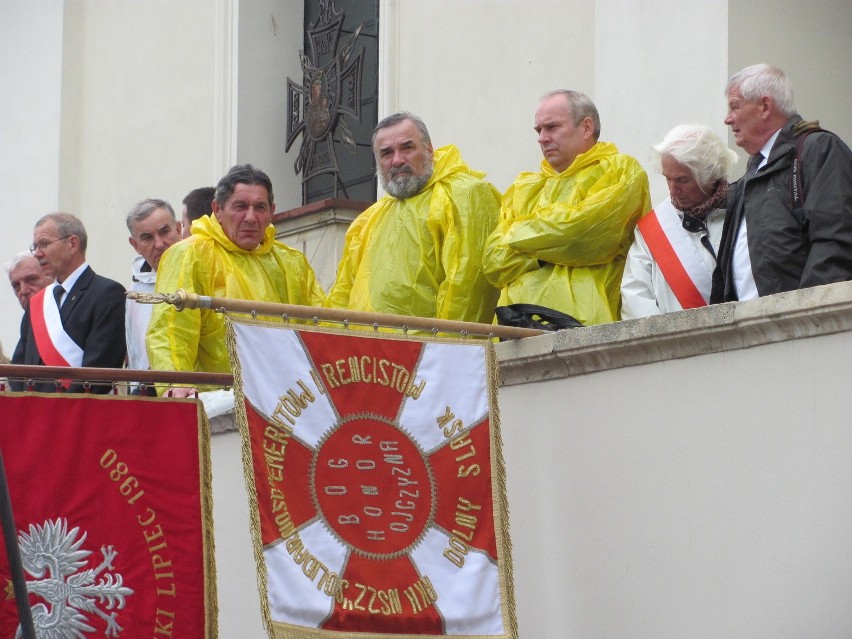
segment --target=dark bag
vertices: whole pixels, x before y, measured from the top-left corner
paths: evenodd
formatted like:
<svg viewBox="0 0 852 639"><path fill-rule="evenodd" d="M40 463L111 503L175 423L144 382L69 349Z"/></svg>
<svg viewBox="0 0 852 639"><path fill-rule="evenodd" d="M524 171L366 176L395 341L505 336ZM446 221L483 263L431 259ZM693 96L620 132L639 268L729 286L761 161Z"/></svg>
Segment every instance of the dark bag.
<svg viewBox="0 0 852 639"><path fill-rule="evenodd" d="M546 331L554 331L584 326L572 316L550 308L532 304L514 304L506 306L498 306L495 311L499 325L538 329Z"/></svg>

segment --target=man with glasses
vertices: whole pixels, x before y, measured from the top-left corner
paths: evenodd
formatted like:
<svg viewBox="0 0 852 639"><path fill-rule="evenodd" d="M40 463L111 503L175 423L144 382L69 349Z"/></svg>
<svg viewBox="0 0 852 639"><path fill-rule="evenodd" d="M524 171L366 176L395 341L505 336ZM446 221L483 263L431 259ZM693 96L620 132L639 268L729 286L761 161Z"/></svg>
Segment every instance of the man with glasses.
<svg viewBox="0 0 852 639"><path fill-rule="evenodd" d="M33 244L30 249L42 268L53 272L56 282L33 295L22 321L20 340L11 359L14 364L83 367L98 367L119 368L123 366L126 351L124 333L125 305L124 289L119 283L95 274L86 261L87 235L81 220L67 213L51 213L41 218L34 227ZM58 389L55 382L35 383L34 391L49 392ZM84 392L83 384L75 382L59 384L68 392ZM25 390L24 382L17 381L9 383L13 390ZM111 389L107 386L93 386L91 392L106 393Z"/></svg>

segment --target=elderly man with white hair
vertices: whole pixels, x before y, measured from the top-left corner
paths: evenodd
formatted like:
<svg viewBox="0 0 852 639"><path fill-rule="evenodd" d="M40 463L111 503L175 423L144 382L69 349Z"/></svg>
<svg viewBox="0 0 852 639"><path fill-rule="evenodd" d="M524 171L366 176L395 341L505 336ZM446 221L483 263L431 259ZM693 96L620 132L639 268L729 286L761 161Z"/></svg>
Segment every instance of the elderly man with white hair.
<svg viewBox="0 0 852 639"><path fill-rule="evenodd" d="M653 149L651 159L656 168L666 179L670 196L661 202L638 223L633 244L629 250L622 280L622 320L706 306L710 297L717 252L723 228L728 189L728 173L737 156L708 126L692 124L675 126Z"/></svg>
<svg viewBox="0 0 852 639"><path fill-rule="evenodd" d="M805 121L796 111L792 85L780 67L757 63L731 76L726 88L728 111L724 122L730 127L736 144L751 155L746 174L732 185L711 297L713 303L752 299L757 297L852 279L852 151L838 136L821 128L817 121Z"/></svg>
<svg viewBox="0 0 852 639"><path fill-rule="evenodd" d="M53 277L46 268L41 266L31 252L27 251L17 254L10 262L6 268L14 292L22 308L26 311L30 297L53 282Z"/></svg>

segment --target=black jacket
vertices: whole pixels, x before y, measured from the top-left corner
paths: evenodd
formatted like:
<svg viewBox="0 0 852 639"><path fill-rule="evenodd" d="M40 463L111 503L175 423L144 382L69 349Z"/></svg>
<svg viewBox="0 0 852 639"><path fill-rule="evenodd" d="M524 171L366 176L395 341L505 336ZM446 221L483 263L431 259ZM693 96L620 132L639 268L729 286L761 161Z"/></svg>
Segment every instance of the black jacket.
<svg viewBox="0 0 852 639"><path fill-rule="evenodd" d="M794 114L781 130L772 148L766 165L749 179L744 177L731 185L726 218L713 280L711 303L738 300L732 270L733 252L741 219L746 218L749 254L759 296L852 279L852 153L847 145L835 135L826 131L813 132L806 137L802 150L799 177L804 195L804 206L794 212L791 188L793 162L796 154L793 127L803 119Z"/></svg>

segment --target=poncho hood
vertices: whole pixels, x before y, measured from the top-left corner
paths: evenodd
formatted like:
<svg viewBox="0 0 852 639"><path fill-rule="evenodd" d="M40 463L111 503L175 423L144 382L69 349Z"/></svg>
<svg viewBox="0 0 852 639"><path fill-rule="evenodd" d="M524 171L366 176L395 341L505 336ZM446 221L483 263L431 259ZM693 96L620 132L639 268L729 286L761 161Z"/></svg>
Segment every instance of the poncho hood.
<svg viewBox="0 0 852 639"><path fill-rule="evenodd" d="M604 157L618 155L618 150L615 144L606 142L597 142L594 146L584 153L578 155L568 168L561 172L557 172L549 163L545 158L541 162L541 173L546 179L556 177L573 175L601 161Z"/></svg>
<svg viewBox="0 0 852 639"><path fill-rule="evenodd" d="M271 224L265 229L263 241L255 248L251 250L244 249L238 246L229 239L225 233L224 229L214 214L197 219L192 225L190 238L197 237L204 239L210 239L219 244L229 252L258 255L263 255L270 252L275 242L275 227Z"/></svg>

